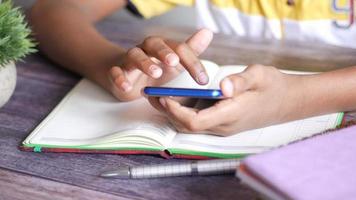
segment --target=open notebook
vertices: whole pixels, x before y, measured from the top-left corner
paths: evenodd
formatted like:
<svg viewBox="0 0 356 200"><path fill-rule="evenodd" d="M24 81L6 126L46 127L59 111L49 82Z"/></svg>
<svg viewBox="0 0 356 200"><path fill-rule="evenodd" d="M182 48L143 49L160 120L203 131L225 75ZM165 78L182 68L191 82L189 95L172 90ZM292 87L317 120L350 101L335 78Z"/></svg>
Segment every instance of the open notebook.
<svg viewBox="0 0 356 200"><path fill-rule="evenodd" d="M49 114L23 142L22 150L41 152L82 152L136 154L149 153L160 154L167 157L171 156L196 158L207 157L218 157L223 158L236 157L259 152L297 140L335 127L341 123L343 113L338 113L320 116L240 133L227 137L199 134L190 134L178 133L168 122L165 116L154 109L144 98L130 102L119 102L107 92L88 80L83 79L72 89L53 111ZM208 86L199 86L190 78L189 74L184 72L165 86L196 87L202 87L217 88L221 79L229 74L243 71L245 67L241 66L226 66L220 67L211 62L203 61L211 80Z"/></svg>

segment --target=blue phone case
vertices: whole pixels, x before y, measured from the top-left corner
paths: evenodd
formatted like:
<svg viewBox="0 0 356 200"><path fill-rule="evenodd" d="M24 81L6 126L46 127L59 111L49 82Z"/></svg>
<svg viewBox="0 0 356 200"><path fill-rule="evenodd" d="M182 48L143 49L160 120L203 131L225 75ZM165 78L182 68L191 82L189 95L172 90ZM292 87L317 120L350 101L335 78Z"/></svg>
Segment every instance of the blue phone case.
<svg viewBox="0 0 356 200"><path fill-rule="evenodd" d="M193 98L212 99L220 99L224 98L224 97L221 90L215 89L197 89L179 88L159 87L145 87L144 89L144 93L149 96L158 96L156 97L163 96L170 96L189 97Z"/></svg>

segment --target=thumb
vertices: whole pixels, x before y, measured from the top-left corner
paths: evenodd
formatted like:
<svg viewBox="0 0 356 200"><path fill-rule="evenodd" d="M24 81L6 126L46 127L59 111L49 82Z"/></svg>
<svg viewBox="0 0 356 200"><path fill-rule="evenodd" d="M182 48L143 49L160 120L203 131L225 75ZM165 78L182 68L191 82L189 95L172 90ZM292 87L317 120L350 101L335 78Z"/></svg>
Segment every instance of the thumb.
<svg viewBox="0 0 356 200"><path fill-rule="evenodd" d="M186 41L186 42L191 49L193 50L196 55L197 56L204 52L207 48L211 42L213 38L213 32L208 29L204 28L205 29L201 29L195 33L189 38Z"/></svg>
<svg viewBox="0 0 356 200"><path fill-rule="evenodd" d="M224 78L220 83L220 87L225 97L231 97L236 96L252 88L252 82L247 79L239 74L235 74Z"/></svg>

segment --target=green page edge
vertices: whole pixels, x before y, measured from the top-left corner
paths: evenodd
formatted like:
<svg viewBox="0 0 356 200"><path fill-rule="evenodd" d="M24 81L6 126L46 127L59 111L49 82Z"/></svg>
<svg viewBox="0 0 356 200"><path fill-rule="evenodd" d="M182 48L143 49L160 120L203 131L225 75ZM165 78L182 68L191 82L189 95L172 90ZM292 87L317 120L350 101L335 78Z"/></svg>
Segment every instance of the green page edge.
<svg viewBox="0 0 356 200"><path fill-rule="evenodd" d="M339 113L336 123L335 128L340 127L342 124L343 119L345 114L344 113L344 112L340 113Z"/></svg>
<svg viewBox="0 0 356 200"><path fill-rule="evenodd" d="M25 147L33 147L35 152L41 152L40 149L43 148L70 148L77 149L98 150L132 150L153 151L162 151L166 150L170 153L174 155L175 154L187 155L198 156L210 157L219 158L241 158L246 156L250 154L236 154L216 153L212 152L194 151L182 149L177 149L173 148L169 149L165 149L152 147L123 147L115 148L101 147L79 146L65 146L53 145L31 144L24 144ZM337 118L336 123L334 128L339 127L343 121L344 113L342 112L343 113L339 113Z"/></svg>
<svg viewBox="0 0 356 200"><path fill-rule="evenodd" d="M210 152L198 151L194 151L182 149L177 149L173 148L171 149L166 149L173 155L178 154L183 155L200 156L206 157L221 158L242 158L250 154L236 154L218 153Z"/></svg>
<svg viewBox="0 0 356 200"><path fill-rule="evenodd" d="M35 144L23 144L24 147L28 147L40 149L38 148L59 148L76 149L95 150L134 150L153 151L162 151L165 150L161 148L149 147L119 147L115 148L109 147L102 147L88 146L82 145L84 146L69 146L53 145Z"/></svg>

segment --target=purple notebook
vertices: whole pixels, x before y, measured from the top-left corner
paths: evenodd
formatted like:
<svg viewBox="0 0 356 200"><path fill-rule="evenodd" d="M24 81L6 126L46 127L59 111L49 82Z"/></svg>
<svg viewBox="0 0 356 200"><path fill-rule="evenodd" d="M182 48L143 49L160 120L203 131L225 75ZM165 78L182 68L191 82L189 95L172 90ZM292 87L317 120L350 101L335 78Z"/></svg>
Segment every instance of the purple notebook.
<svg viewBox="0 0 356 200"><path fill-rule="evenodd" d="M257 190L272 199L309 199L313 200L318 199L356 199L356 126L346 128L314 137L267 152L249 157L244 160L237 175L241 180Z"/></svg>

